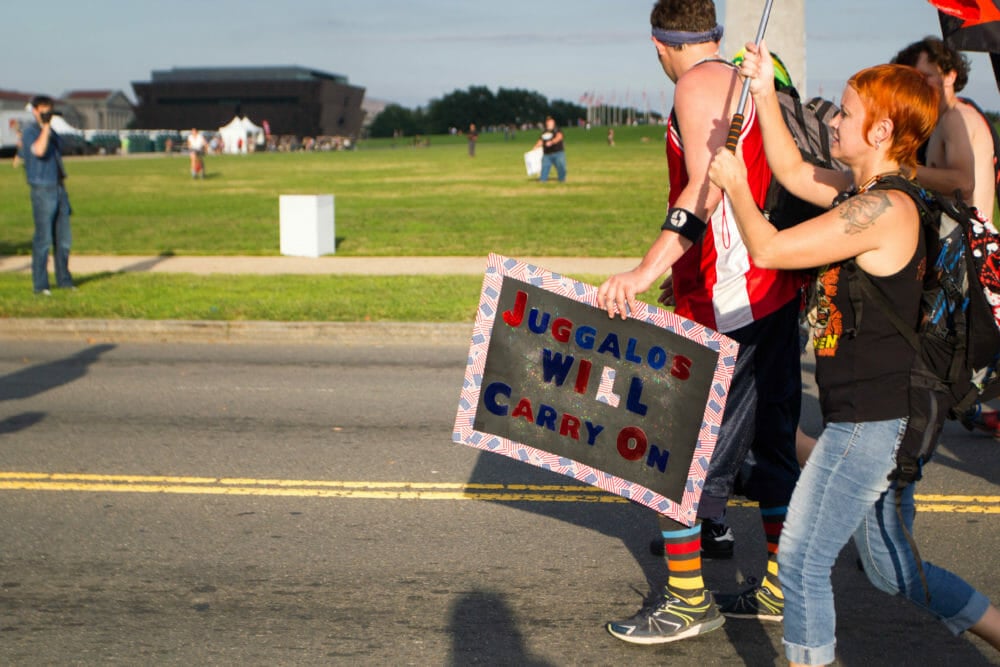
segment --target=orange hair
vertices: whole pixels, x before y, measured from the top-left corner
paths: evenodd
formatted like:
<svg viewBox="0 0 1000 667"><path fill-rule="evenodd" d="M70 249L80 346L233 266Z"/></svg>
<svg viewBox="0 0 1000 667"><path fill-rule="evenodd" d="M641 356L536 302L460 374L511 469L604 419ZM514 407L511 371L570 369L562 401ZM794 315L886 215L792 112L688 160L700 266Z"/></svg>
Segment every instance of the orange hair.
<svg viewBox="0 0 1000 667"><path fill-rule="evenodd" d="M892 145L886 156L901 165L915 169L917 164L917 150L930 136L937 122L939 111L939 94L914 67L895 64L884 64L858 71L848 82L858 94L866 111L864 130L866 137L873 124L879 119L887 118L893 122Z"/></svg>

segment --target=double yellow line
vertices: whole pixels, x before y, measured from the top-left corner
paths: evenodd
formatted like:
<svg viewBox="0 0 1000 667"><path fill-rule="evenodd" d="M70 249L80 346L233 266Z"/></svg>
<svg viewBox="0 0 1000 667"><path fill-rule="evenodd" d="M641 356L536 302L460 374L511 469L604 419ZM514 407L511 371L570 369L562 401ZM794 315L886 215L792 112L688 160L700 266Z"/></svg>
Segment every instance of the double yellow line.
<svg viewBox="0 0 1000 667"><path fill-rule="evenodd" d="M0 472L0 491L53 491L62 492L182 494L402 500L468 500L502 502L554 502L625 503L625 499L587 485L554 485L344 481L125 475L70 473ZM1000 514L1000 496L980 495L918 495L916 497L918 512ZM755 506L751 501L732 500L733 506Z"/></svg>
<svg viewBox="0 0 1000 667"><path fill-rule="evenodd" d="M626 502L623 498L609 494L595 487L580 485L537 485L348 481L303 480L121 475L15 472L0 472L0 491L38 491L234 495L403 500L484 500L508 502L528 501L543 502Z"/></svg>

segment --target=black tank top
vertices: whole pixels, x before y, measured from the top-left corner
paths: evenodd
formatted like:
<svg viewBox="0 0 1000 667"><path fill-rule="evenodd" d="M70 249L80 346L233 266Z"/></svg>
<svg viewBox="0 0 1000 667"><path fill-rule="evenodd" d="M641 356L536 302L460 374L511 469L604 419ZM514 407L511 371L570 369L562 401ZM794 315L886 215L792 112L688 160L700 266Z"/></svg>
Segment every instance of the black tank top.
<svg viewBox="0 0 1000 667"><path fill-rule="evenodd" d="M915 352L877 305L856 286L853 296L848 275L851 270L862 271L852 260L827 266L819 272L814 306L810 314L816 358L816 379L825 423L879 421L903 417L909 414L908 401L909 372ZM896 312L916 329L919 320L920 302L926 265L926 247L922 225L917 247L908 264L894 275L883 277L866 274L873 284L896 308ZM854 305L860 300L861 321L859 325Z"/></svg>

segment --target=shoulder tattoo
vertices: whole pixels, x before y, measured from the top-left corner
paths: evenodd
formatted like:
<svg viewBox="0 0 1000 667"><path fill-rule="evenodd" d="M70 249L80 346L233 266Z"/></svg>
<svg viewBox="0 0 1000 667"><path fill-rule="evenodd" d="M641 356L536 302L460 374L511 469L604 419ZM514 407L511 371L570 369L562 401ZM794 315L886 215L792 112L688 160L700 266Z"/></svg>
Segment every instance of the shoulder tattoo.
<svg viewBox="0 0 1000 667"><path fill-rule="evenodd" d="M892 204L886 191L874 191L860 194L850 198L840 206L839 214L844 223L844 233L850 235L860 233L874 225L876 219L884 213Z"/></svg>

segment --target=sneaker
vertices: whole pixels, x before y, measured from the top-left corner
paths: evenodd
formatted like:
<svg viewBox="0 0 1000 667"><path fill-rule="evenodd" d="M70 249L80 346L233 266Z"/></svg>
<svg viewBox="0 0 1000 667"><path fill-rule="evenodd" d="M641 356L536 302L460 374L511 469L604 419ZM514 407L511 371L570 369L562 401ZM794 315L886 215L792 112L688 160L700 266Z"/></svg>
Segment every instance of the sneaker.
<svg viewBox="0 0 1000 667"><path fill-rule="evenodd" d="M701 547L702 557L706 559L732 559L734 552L735 538L732 530L727 524L703 519L701 533Z"/></svg>
<svg viewBox="0 0 1000 667"><path fill-rule="evenodd" d="M784 600L776 597L766 588L762 586L754 586L736 595L718 595L719 610L725 616L736 618L742 618L757 619L763 621L781 622L783 618Z"/></svg>
<svg viewBox="0 0 1000 667"><path fill-rule="evenodd" d="M635 615L627 620L607 623L606 627L610 634L623 641L638 644L654 644L667 643L707 633L722 626L725 620L713 600L710 592L705 591L701 603L692 605L681 600L667 590L644 607Z"/></svg>
<svg viewBox="0 0 1000 667"><path fill-rule="evenodd" d="M36 290L34 295L45 296L51 296L51 290L49 289L44 289L40 290Z"/></svg>
<svg viewBox="0 0 1000 667"><path fill-rule="evenodd" d="M1000 415L997 411L980 409L971 422L972 429L988 433L991 435L997 436L1000 429Z"/></svg>
<svg viewBox="0 0 1000 667"><path fill-rule="evenodd" d="M710 520L703 520L701 532L701 555L703 559L713 560L732 559L734 551L735 538L732 530L728 525ZM662 538L651 541L649 547L651 553L656 556L665 556L665 547Z"/></svg>

